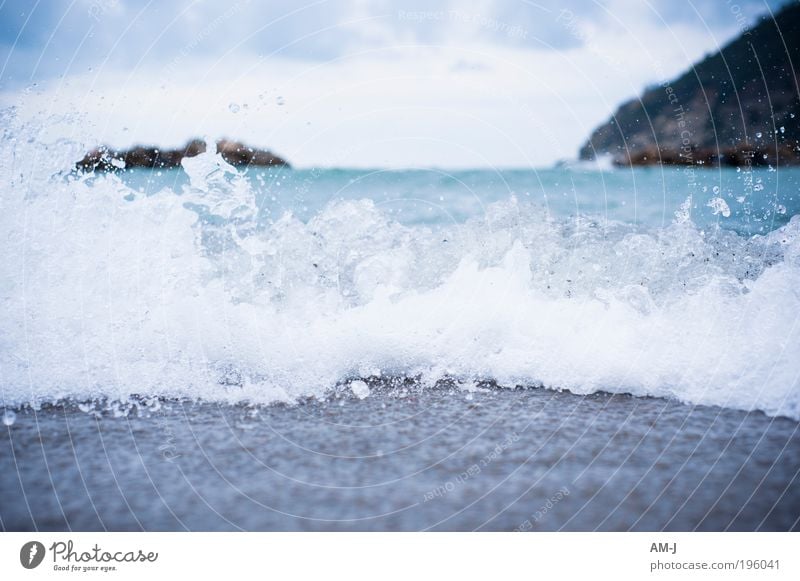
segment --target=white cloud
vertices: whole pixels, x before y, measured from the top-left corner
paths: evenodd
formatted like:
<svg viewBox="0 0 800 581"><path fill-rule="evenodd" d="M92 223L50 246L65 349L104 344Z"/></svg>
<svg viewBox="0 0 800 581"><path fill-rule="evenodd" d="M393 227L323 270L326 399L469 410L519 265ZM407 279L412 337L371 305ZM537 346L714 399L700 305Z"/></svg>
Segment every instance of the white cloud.
<svg viewBox="0 0 800 581"><path fill-rule="evenodd" d="M34 116L53 111L82 113L90 122L94 140L122 147L139 141L173 147L196 135L227 136L272 148L298 165L393 166L542 166L574 155L584 138L625 99L638 95L644 85L678 74L706 52L717 50L718 40L699 23L684 17L667 27L645 3L614 0L603 10L571 10L567 16L556 5L540 10L519 2L482 2L450 11L446 2L421 11L416 23L408 13L401 18L390 3L347 2L344 13L329 6L300 28L282 29L276 42L294 43L292 49L259 59L257 50L244 49L259 44L257 29L270 21L267 15L255 20L256 5L243 4L239 12L209 18L210 3L184 11L166 10L165 21L186 23L187 29L169 40L169 52L139 47L139 64L124 67L113 57L66 77L43 80L35 93L24 96L13 87L2 94L3 103L20 105L21 115ZM531 14L548 15L545 36L523 26L531 20L514 16L527 9ZM715 28L720 39L735 35L737 23L733 20ZM153 30L146 35L152 47L165 43L164 36ZM303 46L313 47L308 58L301 58ZM249 18L259 25L241 25L242 18ZM128 6L120 17L132 17Z"/></svg>

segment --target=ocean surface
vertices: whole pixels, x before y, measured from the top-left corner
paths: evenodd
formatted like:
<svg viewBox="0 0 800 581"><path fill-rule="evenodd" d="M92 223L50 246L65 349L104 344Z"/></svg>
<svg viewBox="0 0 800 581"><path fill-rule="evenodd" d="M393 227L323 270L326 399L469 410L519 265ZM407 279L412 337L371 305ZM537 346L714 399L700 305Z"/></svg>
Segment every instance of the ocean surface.
<svg viewBox="0 0 800 581"><path fill-rule="evenodd" d="M8 111L2 114L0 313L0 525L6 529L349 529L797 529L800 512L798 437L800 414L800 170L780 168L612 168L600 163L569 163L546 169L235 169L211 153L185 160L181 169L80 175L70 170L88 143L49 137L48 124L22 124ZM532 517L549 503L549 519ZM458 476L476 464L479 473Z"/></svg>

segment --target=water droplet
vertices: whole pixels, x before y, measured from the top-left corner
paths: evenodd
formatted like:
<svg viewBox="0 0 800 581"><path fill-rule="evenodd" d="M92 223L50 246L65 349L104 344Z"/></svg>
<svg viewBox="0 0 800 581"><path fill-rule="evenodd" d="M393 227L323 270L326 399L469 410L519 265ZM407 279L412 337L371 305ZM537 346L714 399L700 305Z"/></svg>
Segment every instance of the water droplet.
<svg viewBox="0 0 800 581"><path fill-rule="evenodd" d="M364 399L370 395L370 389L368 385L363 381L359 380L355 380L350 383L350 387L354 395L360 399Z"/></svg>
<svg viewBox="0 0 800 581"><path fill-rule="evenodd" d="M780 133L783 134L785 133L785 127L783 126L782 125L779 129Z"/></svg>
<svg viewBox="0 0 800 581"><path fill-rule="evenodd" d="M283 106L285 103L285 101L283 97L282 96L278 96L276 100L276 104L279 106Z"/></svg>
<svg viewBox="0 0 800 581"><path fill-rule="evenodd" d="M724 217L730 217L731 214L730 209L726 202L721 198L714 198L708 202L707 207L710 207L712 210L714 215L720 214Z"/></svg>
<svg viewBox="0 0 800 581"><path fill-rule="evenodd" d="M780 214L786 214L787 210L788 209L784 206L779 204L776 208L777 213Z"/></svg>
<svg viewBox="0 0 800 581"><path fill-rule="evenodd" d="M16 417L16 413L10 410L5 410L5 411L2 417L2 421L5 426L11 426L15 423Z"/></svg>
<svg viewBox="0 0 800 581"><path fill-rule="evenodd" d="M240 111L240 107L237 103L231 102L228 107L231 112L235 114L239 112Z"/></svg>
<svg viewBox="0 0 800 581"><path fill-rule="evenodd" d="M755 137L760 139L762 137L762 133L761 132L757 132Z"/></svg>

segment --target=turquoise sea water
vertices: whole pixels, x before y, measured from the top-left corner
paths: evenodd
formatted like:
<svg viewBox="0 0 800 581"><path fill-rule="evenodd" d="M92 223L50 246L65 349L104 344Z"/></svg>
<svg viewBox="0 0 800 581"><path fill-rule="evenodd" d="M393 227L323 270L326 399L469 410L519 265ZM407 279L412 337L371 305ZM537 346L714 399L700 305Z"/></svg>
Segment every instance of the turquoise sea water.
<svg viewBox="0 0 800 581"><path fill-rule="evenodd" d="M244 172L253 186L262 219L275 220L288 211L305 222L322 210L330 201L371 199L394 219L405 224L446 225L484 216L487 205L513 197L545 208L553 218L564 219L587 216L603 221L618 221L650 228L669 226L690 196L690 217L696 225L731 229L743 234L765 233L787 223L793 214L800 213L800 168L687 168L681 167L601 168L593 164L575 163L555 168L533 169L483 169L450 171L442 169L282 169L252 168ZM123 175L123 181L149 196L165 187L179 189L188 184L188 176L181 170L134 170ZM715 199L723 200L728 212Z"/></svg>

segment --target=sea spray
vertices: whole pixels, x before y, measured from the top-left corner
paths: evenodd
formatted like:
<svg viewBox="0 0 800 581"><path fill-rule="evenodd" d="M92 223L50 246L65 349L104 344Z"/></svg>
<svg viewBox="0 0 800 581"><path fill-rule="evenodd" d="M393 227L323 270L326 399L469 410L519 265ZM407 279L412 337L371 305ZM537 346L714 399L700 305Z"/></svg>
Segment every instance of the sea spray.
<svg viewBox="0 0 800 581"><path fill-rule="evenodd" d="M401 224L371 200L334 200L306 221L291 213L262 221L252 182L211 152L184 161L188 183L143 195L118 176L74 173L67 160L77 159L74 142L37 142L38 130L9 122L0 151L0 183L3 188L0 367L3 406L37 405L62 399L127 401L130 396L202 399L211 401L270 403L324 395L349 381L357 398L369 393L360 384L366 370L378 370L383 377L404 377L429 385L448 378L462 383L490 381L502 387L538 385L582 393L600 391L675 398L692 404L710 404L800 418L800 241L800 217L764 236L743 236L731 231L698 229L689 215L662 228L646 228L584 216L561 220L514 196L486 207L484 216L436 228Z"/></svg>

